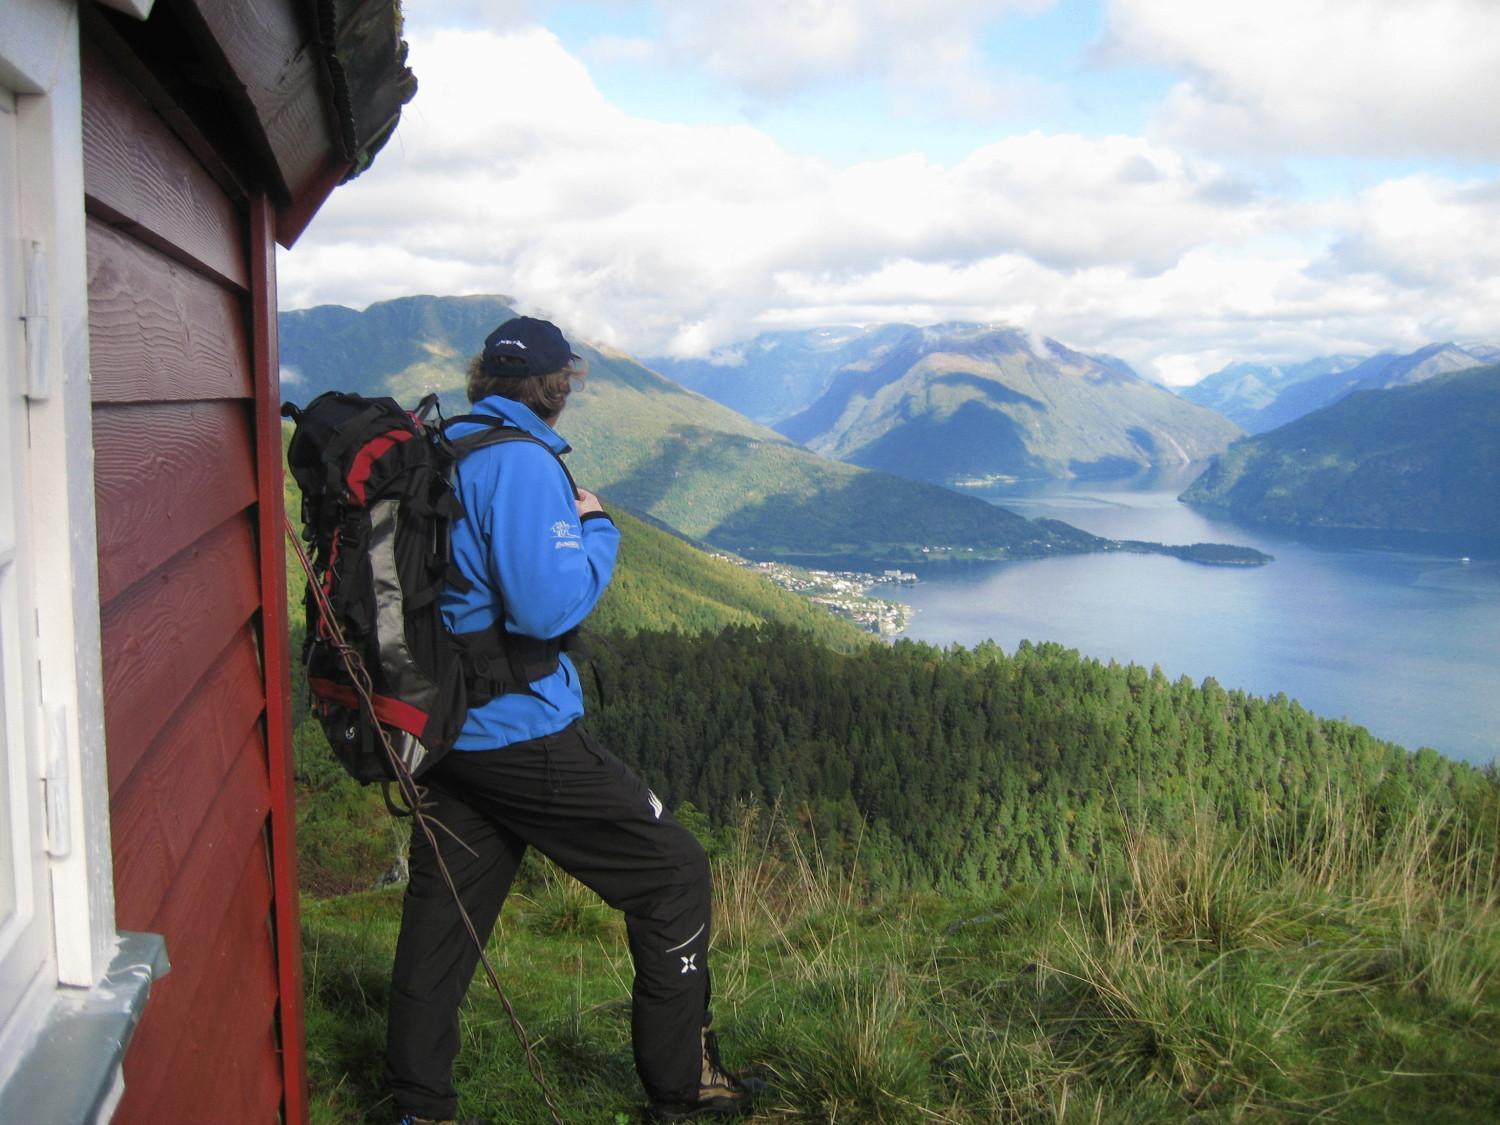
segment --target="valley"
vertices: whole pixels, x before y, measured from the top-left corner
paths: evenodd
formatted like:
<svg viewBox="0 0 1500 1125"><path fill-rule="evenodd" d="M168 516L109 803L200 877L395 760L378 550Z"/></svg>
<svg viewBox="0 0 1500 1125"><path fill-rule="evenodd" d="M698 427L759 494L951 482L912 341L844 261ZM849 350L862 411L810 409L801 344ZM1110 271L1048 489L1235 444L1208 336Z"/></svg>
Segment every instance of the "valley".
<svg viewBox="0 0 1500 1125"><path fill-rule="evenodd" d="M691 541L750 557L821 565L852 557L872 566L902 566L933 558L1024 559L1123 549L1056 520L1033 521L928 480L867 468L820 454L666 379L622 352L578 342L591 373L570 402L562 430L576 448L569 460L577 479L616 505L671 527ZM411 297L378 303L361 313L333 306L280 314L285 395L306 397L329 388L390 396L410 405L429 392L441 394L451 415L462 409L463 365L476 340L513 311L506 297ZM1136 380L1095 363L1108 379ZM1167 550L1165 545L1139 544L1131 549ZM1150 395L1175 403L1171 395L1155 388Z"/></svg>

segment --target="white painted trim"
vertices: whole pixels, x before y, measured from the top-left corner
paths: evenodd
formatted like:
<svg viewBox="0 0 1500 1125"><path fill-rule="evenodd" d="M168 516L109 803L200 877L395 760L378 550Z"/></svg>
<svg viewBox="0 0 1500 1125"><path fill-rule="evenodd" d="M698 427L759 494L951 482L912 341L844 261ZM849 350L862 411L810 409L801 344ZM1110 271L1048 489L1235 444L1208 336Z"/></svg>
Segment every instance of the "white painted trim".
<svg viewBox="0 0 1500 1125"><path fill-rule="evenodd" d="M69 795L73 848L51 864L59 981L87 987L102 978L115 944L115 926L104 729L88 341L88 302L83 180L81 82L76 12L67 0L51 0L52 6L70 9L62 56L53 66L54 84L45 97L18 97L24 237L40 240L46 249L47 363L53 392L47 399L28 403L34 572L37 576L38 649L45 708L67 712L66 771L73 781Z"/></svg>
<svg viewBox="0 0 1500 1125"><path fill-rule="evenodd" d="M47 244L50 385L57 390L44 401L30 403L33 551L39 588L39 650L45 706L69 712L67 753L71 787L72 850L52 867L59 975L63 983L88 986L102 977L114 949L115 927L101 662L88 328L88 280L85 241L81 82L76 18L67 63L57 68L57 82L46 98L21 99L22 206L29 235Z"/></svg>

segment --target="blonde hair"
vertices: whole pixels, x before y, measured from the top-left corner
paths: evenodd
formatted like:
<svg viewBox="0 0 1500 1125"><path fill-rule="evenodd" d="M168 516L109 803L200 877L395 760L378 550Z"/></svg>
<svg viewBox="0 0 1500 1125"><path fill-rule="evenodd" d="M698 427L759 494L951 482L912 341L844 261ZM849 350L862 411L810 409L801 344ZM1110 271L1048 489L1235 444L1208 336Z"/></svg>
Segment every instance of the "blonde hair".
<svg viewBox="0 0 1500 1125"><path fill-rule="evenodd" d="M471 404L491 395L496 395L519 402L550 423L560 414L576 382L581 382L587 375L587 362L581 358L576 358L559 370L539 376L529 375L518 365L514 371L507 371L503 360L485 365L482 355L476 355L468 362L466 394Z"/></svg>

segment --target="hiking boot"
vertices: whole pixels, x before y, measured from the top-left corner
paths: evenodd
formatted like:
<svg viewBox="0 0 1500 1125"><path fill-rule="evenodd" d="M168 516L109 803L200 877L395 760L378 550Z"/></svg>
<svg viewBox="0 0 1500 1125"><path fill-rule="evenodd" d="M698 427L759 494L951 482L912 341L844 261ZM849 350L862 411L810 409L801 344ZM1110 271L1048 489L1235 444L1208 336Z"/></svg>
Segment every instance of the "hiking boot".
<svg viewBox="0 0 1500 1125"><path fill-rule="evenodd" d="M703 1051L698 1098L688 1101L654 1101L648 1109L648 1121L667 1122L716 1117L728 1118L746 1115L752 1110L755 1096L766 1088L766 1083L752 1076L731 1074L725 1070L720 1058L715 1032L705 1030L702 1035Z"/></svg>
<svg viewBox="0 0 1500 1125"><path fill-rule="evenodd" d="M397 1119L395 1125L494 1125L489 1119L470 1118L461 1120L450 1119L433 1119L410 1114L406 1114Z"/></svg>

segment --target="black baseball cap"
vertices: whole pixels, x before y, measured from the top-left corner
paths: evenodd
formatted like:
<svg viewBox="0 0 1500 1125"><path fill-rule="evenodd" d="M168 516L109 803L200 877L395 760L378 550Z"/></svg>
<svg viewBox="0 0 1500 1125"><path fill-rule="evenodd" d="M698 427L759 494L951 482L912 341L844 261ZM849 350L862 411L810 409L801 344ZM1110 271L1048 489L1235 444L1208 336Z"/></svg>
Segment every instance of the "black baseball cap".
<svg viewBox="0 0 1500 1125"><path fill-rule="evenodd" d="M569 344L559 329L549 321L523 316L506 321L491 332L485 341L482 357L482 365L491 374L506 374L523 373L530 376L540 376L561 370L578 357L572 352Z"/></svg>

